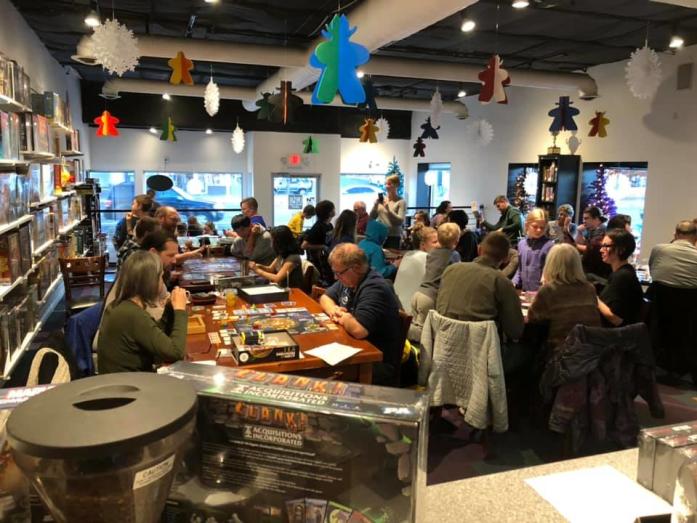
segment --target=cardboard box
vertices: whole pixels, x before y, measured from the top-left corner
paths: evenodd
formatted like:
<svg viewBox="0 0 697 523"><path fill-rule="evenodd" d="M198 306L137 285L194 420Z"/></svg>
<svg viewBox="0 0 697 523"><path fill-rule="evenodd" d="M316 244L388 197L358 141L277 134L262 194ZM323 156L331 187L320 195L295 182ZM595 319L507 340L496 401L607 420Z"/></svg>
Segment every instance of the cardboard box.
<svg viewBox="0 0 697 523"><path fill-rule="evenodd" d="M273 284L269 285L241 288L240 288L238 293L240 297L250 304L269 303L283 301L287 301L289 297L289 291Z"/></svg>
<svg viewBox="0 0 697 523"><path fill-rule="evenodd" d="M637 480L640 484L649 489L654 491L654 472L656 448L657 441L663 438L676 436L681 434L688 435L697 433L697 421L675 425L668 425L642 429L638 437L639 455L638 461Z"/></svg>
<svg viewBox="0 0 697 523"><path fill-rule="evenodd" d="M198 436L177 476L162 518L163 522L205 521L210 516L219 521L263 521L276 522L299 521L424 521L422 499L426 476L425 465L426 456L428 399L425 394L410 390L379 387L240 369L200 365L179 362L160 371L165 374L190 381L199 394Z"/></svg>
<svg viewBox="0 0 697 523"><path fill-rule="evenodd" d="M255 336L260 335L263 337L258 342L256 337L250 342L250 338L248 333L242 332L237 336L232 337L233 345L232 354L238 365L242 366L272 361L276 361L296 359L299 357L299 347L297 343L287 331L276 331L268 332L254 331Z"/></svg>

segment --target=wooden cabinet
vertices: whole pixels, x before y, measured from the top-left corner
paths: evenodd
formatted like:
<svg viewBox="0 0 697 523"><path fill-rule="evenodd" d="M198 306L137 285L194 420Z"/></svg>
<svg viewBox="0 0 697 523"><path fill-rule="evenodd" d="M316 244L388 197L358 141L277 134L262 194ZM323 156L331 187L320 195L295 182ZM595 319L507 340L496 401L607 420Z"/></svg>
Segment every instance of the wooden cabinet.
<svg viewBox="0 0 697 523"><path fill-rule="evenodd" d="M569 202L578 212L578 190L581 162L580 155L539 155L539 172L536 199L536 206L547 210L550 220L556 218L556 211L559 205ZM576 212L576 217L580 213Z"/></svg>

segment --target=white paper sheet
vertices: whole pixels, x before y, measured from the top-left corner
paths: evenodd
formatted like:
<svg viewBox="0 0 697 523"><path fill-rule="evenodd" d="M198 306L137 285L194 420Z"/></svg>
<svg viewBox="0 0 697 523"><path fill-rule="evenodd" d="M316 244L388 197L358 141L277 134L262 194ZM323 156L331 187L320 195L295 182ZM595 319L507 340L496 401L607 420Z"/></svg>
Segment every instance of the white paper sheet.
<svg viewBox="0 0 697 523"><path fill-rule="evenodd" d="M598 467L582 469L536 477L525 480L539 495L547 501L565 518L573 523L587 522L592 523L610 522L615 523L633 523L636 517L641 516L670 513L671 505L611 466L606 465Z"/></svg>
<svg viewBox="0 0 697 523"><path fill-rule="evenodd" d="M317 357L321 359L330 365L335 365L351 357L362 350L335 342L304 351L307 354Z"/></svg>

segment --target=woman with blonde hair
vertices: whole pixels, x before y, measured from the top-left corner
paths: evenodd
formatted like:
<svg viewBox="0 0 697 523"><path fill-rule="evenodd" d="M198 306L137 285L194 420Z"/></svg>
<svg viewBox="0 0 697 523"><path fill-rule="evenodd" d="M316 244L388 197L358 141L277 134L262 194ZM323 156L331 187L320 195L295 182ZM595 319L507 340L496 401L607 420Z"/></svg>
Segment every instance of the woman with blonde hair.
<svg viewBox="0 0 697 523"><path fill-rule="evenodd" d="M376 219L384 224L388 229L387 237L382 247L396 249L400 248L402 232L402 226L405 220L406 212L406 201L398 195L398 190L400 186L400 179L398 175L391 175L386 178L385 186L387 194L387 198L381 193L375 202L370 214L370 219Z"/></svg>
<svg viewBox="0 0 697 523"><path fill-rule="evenodd" d="M547 236L547 214L545 210L536 207L528 213L525 222L526 237L518 243L519 261L518 269L512 281L516 287L526 291L537 291L541 284L541 276L548 253L554 245L554 241Z"/></svg>
<svg viewBox="0 0 697 523"><path fill-rule="evenodd" d="M528 313L528 321L532 323L549 322L548 345L554 348L562 342L574 326L578 324L594 327L602 326L597 304L597 297L595 289L587 280L583 271L580 256L575 247L569 244L561 244L553 246L547 257L542 276L543 285L537 293Z"/></svg>

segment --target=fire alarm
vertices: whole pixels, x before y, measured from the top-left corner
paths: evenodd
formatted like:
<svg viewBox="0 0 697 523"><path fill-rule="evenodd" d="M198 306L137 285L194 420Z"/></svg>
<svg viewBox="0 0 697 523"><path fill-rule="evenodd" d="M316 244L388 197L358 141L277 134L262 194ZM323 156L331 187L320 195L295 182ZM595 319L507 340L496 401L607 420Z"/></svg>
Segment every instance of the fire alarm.
<svg viewBox="0 0 697 523"><path fill-rule="evenodd" d="M299 154L290 154L288 157L288 165L296 167L301 165L302 161L302 156Z"/></svg>

